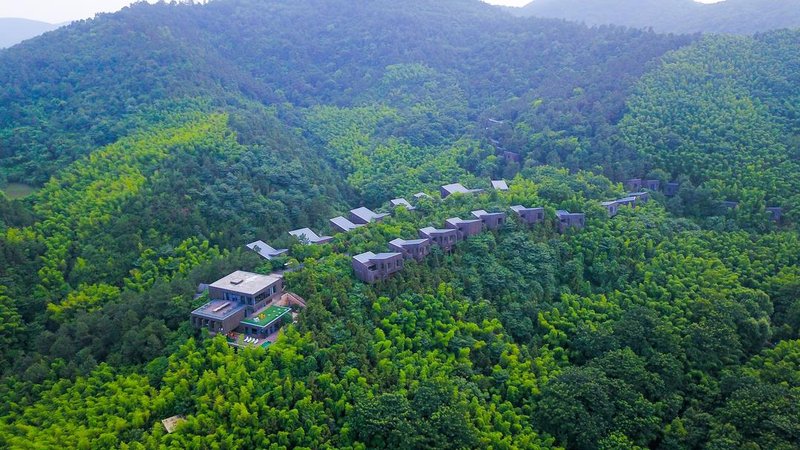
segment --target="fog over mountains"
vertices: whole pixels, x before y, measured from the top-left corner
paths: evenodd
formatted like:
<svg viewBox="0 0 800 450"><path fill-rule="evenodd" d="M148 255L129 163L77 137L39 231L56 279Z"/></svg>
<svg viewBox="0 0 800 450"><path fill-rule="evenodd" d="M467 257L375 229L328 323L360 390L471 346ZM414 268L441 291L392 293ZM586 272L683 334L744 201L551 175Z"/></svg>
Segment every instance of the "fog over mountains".
<svg viewBox="0 0 800 450"><path fill-rule="evenodd" d="M698 32L748 34L783 28L795 28L800 26L800 0L729 0L712 4L704 4L689 0L534 0L525 7L511 9L514 14L550 18L560 18L572 21L584 22L590 25L613 24L639 28L651 27L658 32L689 33Z"/></svg>
<svg viewBox="0 0 800 450"><path fill-rule="evenodd" d="M9 47L21 42L57 28L59 25L52 24L33 20L17 18L0 18L0 48L4 48Z"/></svg>

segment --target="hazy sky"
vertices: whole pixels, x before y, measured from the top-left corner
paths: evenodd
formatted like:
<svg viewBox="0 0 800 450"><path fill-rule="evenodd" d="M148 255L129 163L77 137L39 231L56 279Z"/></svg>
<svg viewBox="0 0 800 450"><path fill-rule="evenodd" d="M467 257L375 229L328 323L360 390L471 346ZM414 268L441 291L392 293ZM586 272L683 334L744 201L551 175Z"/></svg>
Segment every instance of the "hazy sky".
<svg viewBox="0 0 800 450"><path fill-rule="evenodd" d="M131 3L133 0L0 0L0 17L15 17L33 19L53 23L59 23L93 17L96 12L114 12ZM515 6L523 6L531 0L484 0L488 3ZM706 3L712 3L721 0L697 0Z"/></svg>

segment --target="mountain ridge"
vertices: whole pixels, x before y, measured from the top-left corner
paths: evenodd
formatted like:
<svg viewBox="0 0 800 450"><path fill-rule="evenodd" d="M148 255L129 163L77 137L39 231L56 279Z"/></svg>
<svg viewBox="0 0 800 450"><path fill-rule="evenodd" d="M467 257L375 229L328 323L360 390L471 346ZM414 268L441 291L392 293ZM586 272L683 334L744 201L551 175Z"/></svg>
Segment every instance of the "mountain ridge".
<svg viewBox="0 0 800 450"><path fill-rule="evenodd" d="M736 34L751 34L776 29L800 27L800 0L731 0L710 4L705 4L690 0L646 1L626 0L535 0L524 7L507 9L513 14L524 16L531 16L562 19L596 25L612 24L637 28L652 28L659 32L688 33L702 32Z"/></svg>
<svg viewBox="0 0 800 450"><path fill-rule="evenodd" d="M24 41L35 37L58 28L62 24L53 24L45 22L21 18L0 18L0 49L10 47Z"/></svg>

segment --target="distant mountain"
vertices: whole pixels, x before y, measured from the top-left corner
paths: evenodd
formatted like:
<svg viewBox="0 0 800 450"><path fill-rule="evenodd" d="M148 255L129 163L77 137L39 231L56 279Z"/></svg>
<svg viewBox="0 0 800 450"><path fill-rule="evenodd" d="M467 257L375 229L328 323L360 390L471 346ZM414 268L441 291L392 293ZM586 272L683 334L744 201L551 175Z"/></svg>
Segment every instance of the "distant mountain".
<svg viewBox="0 0 800 450"><path fill-rule="evenodd" d="M550 18L560 18L572 21L584 22L591 25L613 24L639 28L652 28L659 32L691 33L696 32L748 34L776 29L800 27L800 0L729 0L713 4L703 4L690 0L535 0L524 7L511 9L514 14Z"/></svg>
<svg viewBox="0 0 800 450"><path fill-rule="evenodd" d="M9 47L21 42L57 28L59 25L25 19L15 18L0 18L0 48L4 48Z"/></svg>

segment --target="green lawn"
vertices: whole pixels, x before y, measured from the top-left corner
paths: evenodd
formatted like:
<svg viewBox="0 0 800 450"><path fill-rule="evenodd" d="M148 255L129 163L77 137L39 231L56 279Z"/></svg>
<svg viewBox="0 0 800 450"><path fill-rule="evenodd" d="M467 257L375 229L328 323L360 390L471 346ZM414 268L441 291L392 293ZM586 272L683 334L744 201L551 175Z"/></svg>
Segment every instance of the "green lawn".
<svg viewBox="0 0 800 450"><path fill-rule="evenodd" d="M252 318L248 318L242 321L242 323L253 325L258 327L262 327L270 323L278 318L283 315L291 311L291 309L286 307L270 306L260 314L257 316Z"/></svg>
<svg viewBox="0 0 800 450"><path fill-rule="evenodd" d="M32 194L38 190L32 186L20 183L9 183L6 187L2 189L6 196L12 199L18 199L26 197Z"/></svg>

